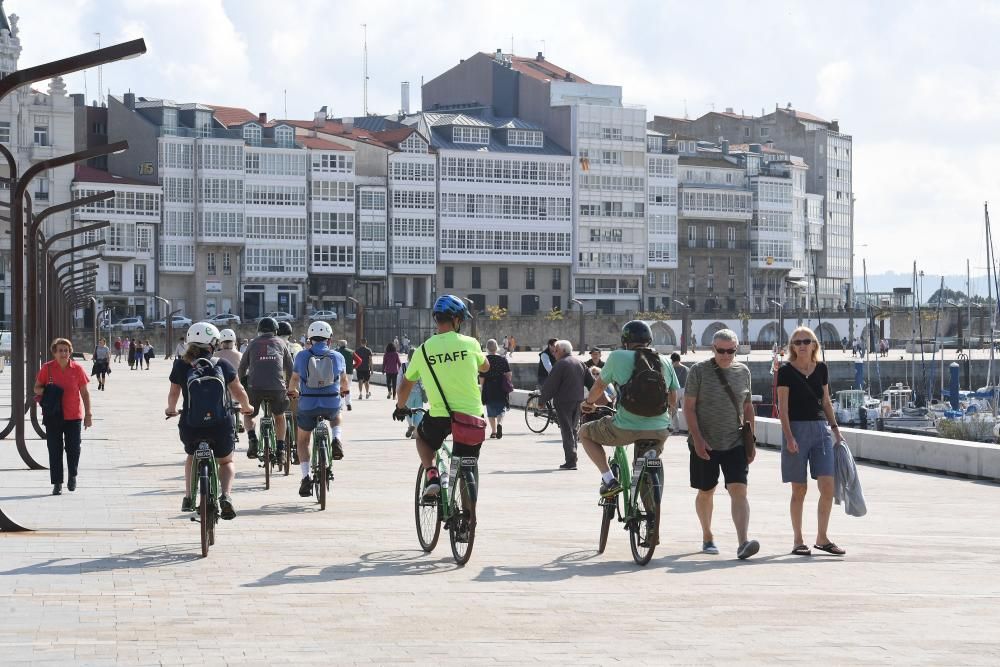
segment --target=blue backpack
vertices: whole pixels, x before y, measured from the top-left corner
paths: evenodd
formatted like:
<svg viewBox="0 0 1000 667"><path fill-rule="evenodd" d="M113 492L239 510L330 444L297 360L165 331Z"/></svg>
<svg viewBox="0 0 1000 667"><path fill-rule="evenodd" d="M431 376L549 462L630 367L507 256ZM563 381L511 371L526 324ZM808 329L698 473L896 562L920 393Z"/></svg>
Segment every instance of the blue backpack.
<svg viewBox="0 0 1000 667"><path fill-rule="evenodd" d="M230 402L223 372L212 360L205 358L195 359L187 379L188 404L184 414L185 425L194 428L209 428L232 424L229 409Z"/></svg>

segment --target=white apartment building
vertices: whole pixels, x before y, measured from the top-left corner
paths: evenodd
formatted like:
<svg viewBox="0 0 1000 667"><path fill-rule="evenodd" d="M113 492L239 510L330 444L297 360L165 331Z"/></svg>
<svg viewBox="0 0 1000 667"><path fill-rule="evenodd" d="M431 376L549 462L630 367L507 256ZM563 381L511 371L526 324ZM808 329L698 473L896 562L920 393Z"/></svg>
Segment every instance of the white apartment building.
<svg viewBox="0 0 1000 667"><path fill-rule="evenodd" d="M647 246L648 250L646 284L643 291L646 311L671 310L678 263L678 186L677 169L679 156L675 146L670 145L665 135L654 131L647 131Z"/></svg>
<svg viewBox="0 0 1000 667"><path fill-rule="evenodd" d="M33 163L74 152L74 112L72 100L66 96L66 88L61 76L50 80L46 93L27 86L14 90L0 102L0 141L14 156L18 173L23 174ZM40 212L50 206L69 201L74 172L73 165L47 171L34 178L27 191L32 200L33 211ZM18 69L18 60L21 50L17 16L13 14L8 18L0 2L0 76L4 76ZM10 234L0 232L0 315L5 329L10 327L10 260ZM42 233L51 235L69 228L70 213L62 212L48 217L43 224ZM9 176L6 160L0 160L0 178ZM10 193L9 183L2 183L0 189L6 190L5 201L9 201ZM10 230L9 222L1 222L0 229ZM68 247L66 243L60 243L59 248Z"/></svg>
<svg viewBox="0 0 1000 667"><path fill-rule="evenodd" d="M81 251L80 256L100 254L102 259L97 261L96 294L102 308L111 310L110 317L112 322L127 316L141 316L147 323L165 316L165 311L157 306L152 296L157 292L156 277L156 241L161 221L162 187L126 178L113 176L107 172L86 166L78 166L72 188L72 195L75 200L114 189L116 198L73 209L74 226L80 227L92 222L107 221L111 223L111 227L82 235L77 244L83 244L103 239L106 244L98 249Z"/></svg>
<svg viewBox="0 0 1000 667"><path fill-rule="evenodd" d="M388 154L389 217L389 303L397 306L428 307L432 306L432 289L437 266L437 201L438 157L431 149L428 137L411 127L379 133L382 140L397 147L399 151Z"/></svg>
<svg viewBox="0 0 1000 667"><path fill-rule="evenodd" d="M540 127L517 119L480 115L424 113L414 117L422 132L429 134L438 159L438 186L440 202L440 237L437 294L452 292L473 302L477 312L496 305L518 315L563 310L568 306L569 272L572 260L572 155L551 141Z"/></svg>

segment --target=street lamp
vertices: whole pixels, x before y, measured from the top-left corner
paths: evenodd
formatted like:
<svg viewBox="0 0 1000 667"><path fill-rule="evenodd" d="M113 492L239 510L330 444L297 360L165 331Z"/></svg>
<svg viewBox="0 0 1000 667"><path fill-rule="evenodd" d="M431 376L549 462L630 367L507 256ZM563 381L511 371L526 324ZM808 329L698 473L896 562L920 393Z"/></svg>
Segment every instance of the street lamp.
<svg viewBox="0 0 1000 667"><path fill-rule="evenodd" d="M363 336L364 324L364 306L360 301L353 297L347 296L346 299L350 302L354 303L356 308L355 325L355 348L360 347Z"/></svg>
<svg viewBox="0 0 1000 667"><path fill-rule="evenodd" d="M776 307L776 325L778 329L776 333L776 342L778 347L781 347L784 333L783 322L783 304L772 299L767 300Z"/></svg>
<svg viewBox="0 0 1000 667"><path fill-rule="evenodd" d="M584 303L578 299L571 299L570 303L574 304L578 307L579 319L579 345L580 355L584 354L586 350L585 337Z"/></svg>
<svg viewBox="0 0 1000 667"><path fill-rule="evenodd" d="M164 346L164 359L170 359L170 353L169 346L173 339L173 329L172 325L173 315L171 312L171 305L169 300L155 295L152 295L154 299L161 302L166 305L165 326L165 334L166 336Z"/></svg>
<svg viewBox="0 0 1000 667"><path fill-rule="evenodd" d="M681 306L684 310L682 317L681 350L681 354L687 354L690 334L690 307L688 303L677 299L672 299L673 302Z"/></svg>

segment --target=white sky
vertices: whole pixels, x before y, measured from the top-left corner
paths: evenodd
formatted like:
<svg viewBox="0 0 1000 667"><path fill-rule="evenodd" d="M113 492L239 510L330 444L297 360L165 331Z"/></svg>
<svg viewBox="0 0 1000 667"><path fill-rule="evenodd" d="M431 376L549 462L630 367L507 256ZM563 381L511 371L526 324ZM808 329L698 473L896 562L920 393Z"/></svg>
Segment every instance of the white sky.
<svg viewBox="0 0 1000 667"><path fill-rule="evenodd" d="M992 200L995 220L1000 226L1000 0L771 1L766 3L675 0L548 2L544 0L473 3L451 1L207 0L5 0L6 11L21 16L22 68L94 48L100 30L104 46L142 35L150 50L144 57L103 67L104 88L117 95L129 90L145 96L246 107L274 118L283 116L283 89L290 117L307 118L324 103L336 116L362 114L362 22L368 25L369 111L391 113L399 109L399 82L411 81L411 110L419 108L419 85L477 51L511 50L526 56L543 49L548 59L596 83L623 85L626 102L646 105L649 115L697 116L713 108L759 113L790 102L795 108L840 121L842 131L854 136L857 258L867 257L869 273L909 270L914 259L929 274L964 273L965 259L971 256L975 274L984 266L983 202ZM84 92L84 75L68 77L69 92ZM85 77L90 99L96 98L97 76L94 70Z"/></svg>

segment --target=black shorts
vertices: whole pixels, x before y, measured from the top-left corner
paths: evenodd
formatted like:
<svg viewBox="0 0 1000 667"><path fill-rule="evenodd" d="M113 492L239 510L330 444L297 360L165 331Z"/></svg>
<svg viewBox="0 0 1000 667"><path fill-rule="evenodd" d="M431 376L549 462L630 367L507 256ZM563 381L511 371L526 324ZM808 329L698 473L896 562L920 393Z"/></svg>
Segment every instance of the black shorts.
<svg viewBox="0 0 1000 667"><path fill-rule="evenodd" d="M451 433L451 417L434 417L426 414L420 422L417 428L418 437L435 451L440 449L444 441ZM478 458L482 443L468 444L453 442L452 451L452 456Z"/></svg>
<svg viewBox="0 0 1000 667"><path fill-rule="evenodd" d="M285 390L256 390L251 388L247 391L250 402L254 409L252 416L257 417L261 403L265 399L269 401L272 415L277 415L285 413L288 409L289 405L289 398Z"/></svg>
<svg viewBox="0 0 1000 667"><path fill-rule="evenodd" d="M689 443L690 461L690 487L707 492L717 486L721 470L726 488L731 484L747 484L748 478L748 465L745 448L741 445L727 450L713 450L709 452L710 460L705 460L697 456L691 443Z"/></svg>
<svg viewBox="0 0 1000 667"><path fill-rule="evenodd" d="M208 441L216 458L223 458L232 454L235 449L233 428L224 426L219 428L194 428L179 426L180 437L186 454L193 455L201 441Z"/></svg>
<svg viewBox="0 0 1000 667"><path fill-rule="evenodd" d="M362 370L360 369L356 371L357 383L369 382L372 374L370 370Z"/></svg>

